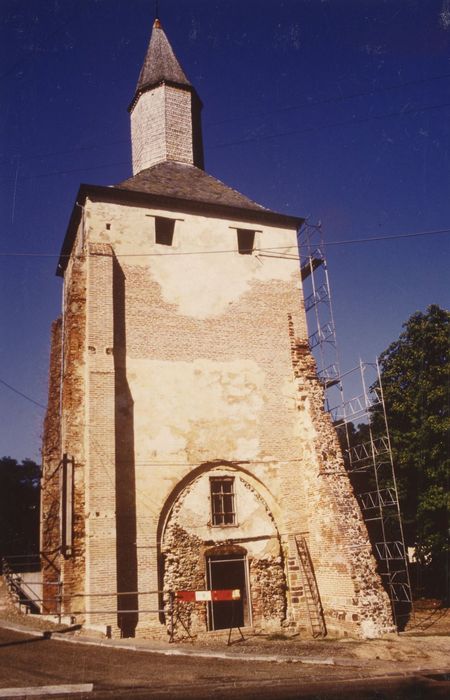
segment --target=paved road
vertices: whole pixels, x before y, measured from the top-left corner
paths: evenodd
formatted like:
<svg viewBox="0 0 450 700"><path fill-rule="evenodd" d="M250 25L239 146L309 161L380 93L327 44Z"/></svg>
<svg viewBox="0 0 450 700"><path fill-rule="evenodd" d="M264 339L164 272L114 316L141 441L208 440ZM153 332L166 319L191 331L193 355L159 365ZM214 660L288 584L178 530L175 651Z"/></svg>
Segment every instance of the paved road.
<svg viewBox="0 0 450 700"><path fill-rule="evenodd" d="M93 692L82 692L74 695L52 694L52 698L72 698L76 700L127 699L138 700L142 698L176 700L187 698L198 700L210 699L219 700L286 700L300 698L331 700L350 697L365 700L380 700L387 698L398 700L424 700L450 697L450 681L420 677L373 679L364 678L364 669L317 666L313 667L295 663L253 662L239 658L235 660L226 659L172 656L58 641L0 629L0 698L5 697L4 688L16 688L92 684Z"/></svg>

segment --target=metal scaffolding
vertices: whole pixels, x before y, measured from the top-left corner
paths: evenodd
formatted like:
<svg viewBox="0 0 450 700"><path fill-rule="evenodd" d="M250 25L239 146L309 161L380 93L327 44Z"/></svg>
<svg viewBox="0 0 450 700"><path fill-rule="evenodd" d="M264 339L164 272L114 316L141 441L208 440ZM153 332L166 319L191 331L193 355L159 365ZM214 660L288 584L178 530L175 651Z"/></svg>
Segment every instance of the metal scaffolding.
<svg viewBox="0 0 450 700"><path fill-rule="evenodd" d="M300 260L309 333L309 346L316 359L319 377L325 389L325 406L337 430L344 456L344 462L366 523L380 574L390 598L395 622L398 628L403 628L412 609L412 596L396 480L383 393L379 363L365 363L361 361L358 366L348 372L342 373L340 367L329 281L322 237L321 226L305 223L299 234ZM344 399L344 385L358 386L358 392L349 400ZM364 434L364 441L354 444L354 434ZM376 431L374 425L376 415Z"/></svg>

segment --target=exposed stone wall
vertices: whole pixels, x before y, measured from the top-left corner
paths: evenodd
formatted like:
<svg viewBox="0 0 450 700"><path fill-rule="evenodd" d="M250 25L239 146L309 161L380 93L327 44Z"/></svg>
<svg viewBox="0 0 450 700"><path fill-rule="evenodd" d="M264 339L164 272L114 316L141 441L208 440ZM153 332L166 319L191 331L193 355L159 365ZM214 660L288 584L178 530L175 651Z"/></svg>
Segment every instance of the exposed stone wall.
<svg viewBox="0 0 450 700"><path fill-rule="evenodd" d="M60 579L60 476L59 469L61 457L60 412L61 367L62 349L62 321L60 317L52 323L51 336L48 398L47 409L44 424L42 451L41 512L41 534L40 538L41 560L43 579L43 612L56 612L58 607L56 597L59 591L55 585Z"/></svg>
<svg viewBox="0 0 450 700"><path fill-rule="evenodd" d="M84 593L85 575L85 459L84 447L85 427L85 354L86 314L86 265L83 255L73 258L69 265L65 280L62 348L63 360L62 411L61 450L74 460L73 541L72 555L66 559L61 557L61 567L65 612L83 609L83 598L68 597Z"/></svg>
<svg viewBox="0 0 450 700"><path fill-rule="evenodd" d="M266 629L279 628L286 618L287 606L286 594L287 590L286 578L283 563L282 556L266 556L262 558L252 558L250 562L250 587L253 618L256 625Z"/></svg>
<svg viewBox="0 0 450 700"><path fill-rule="evenodd" d="M314 476L316 482L311 492L309 515L309 545L324 609L328 628L354 633L355 627L362 636L376 636L393 630L392 613L388 597L382 585L371 550L367 530L345 469L339 443L329 415L323 409L324 400L323 389L317 377L315 362L306 343L296 340L293 321L289 318L289 331L291 342L294 373L297 385L299 413L308 412L315 430L315 438L313 443L315 468L310 474Z"/></svg>
<svg viewBox="0 0 450 700"><path fill-rule="evenodd" d="M64 612L83 609L83 597L77 598L72 596L84 592L85 576L85 470L84 450L85 422L84 408L86 387L84 382L85 350L86 270L83 255L71 258L66 275L64 291L64 312L62 318L54 323L50 363L49 403L44 427L43 452L44 485L42 501L42 543L44 580L55 581L58 577L62 584L63 601L62 606ZM61 502L62 472L62 459L64 454L74 459L72 552L68 557L63 556L61 533L61 515L63 507ZM54 598L57 592L56 586L49 586L44 591L44 598ZM56 603L48 607L56 609Z"/></svg>
<svg viewBox="0 0 450 700"><path fill-rule="evenodd" d="M216 465L203 472L186 486L174 503L164 532L162 550L164 574L164 589L166 593L171 590L202 590L207 587L206 556L211 553L224 555L234 552L245 554L248 562L249 577L247 593L243 591L245 600L247 624L251 618L255 627L279 629L286 616L286 583L278 533L273 516L255 483L250 483L251 477L226 465ZM210 476L232 476L234 480L235 503L237 516L234 526L222 528L211 524L210 486L209 481ZM180 603L176 608L182 620L192 633L206 630L206 609L204 604L192 604Z"/></svg>
<svg viewBox="0 0 450 700"><path fill-rule="evenodd" d="M298 261L238 254L236 230L243 222L179 213L172 247L155 244L154 216L174 216L173 212L151 208L86 201L84 243L70 263L66 277L62 450L76 457L76 509L87 529L77 520L76 557L63 564L63 577L74 592L111 593L111 597L88 598L88 607L106 611L88 619L115 625L115 591L147 591L144 595L120 599L128 609L156 610L118 623L126 635L150 626L160 627L158 589L205 587L205 553L208 547L242 547L249 564L253 623L267 627L293 623L298 627L307 627L304 583L296 555L288 546L289 537L302 532L307 539L329 630L341 633L375 635L391 629L389 606L378 577L363 523L345 471L334 430L323 408L323 393L307 343ZM231 528L211 525L209 474L232 474L235 480L238 522ZM296 246L296 231L255 224L258 247ZM188 609L188 621L194 630L206 627L205 613ZM207 254L219 250L235 250L228 254Z"/></svg>
<svg viewBox="0 0 450 700"><path fill-rule="evenodd" d="M164 581L164 599L167 604L169 597L169 592L174 592L178 590L206 590L206 579L203 553L204 549L202 540L179 525L175 518L168 527L165 533L163 555ZM183 635L183 626L192 634L206 629L206 608L204 603L193 603L177 602L175 606L175 620L174 631L177 638ZM167 617L167 624L170 625L170 619Z"/></svg>

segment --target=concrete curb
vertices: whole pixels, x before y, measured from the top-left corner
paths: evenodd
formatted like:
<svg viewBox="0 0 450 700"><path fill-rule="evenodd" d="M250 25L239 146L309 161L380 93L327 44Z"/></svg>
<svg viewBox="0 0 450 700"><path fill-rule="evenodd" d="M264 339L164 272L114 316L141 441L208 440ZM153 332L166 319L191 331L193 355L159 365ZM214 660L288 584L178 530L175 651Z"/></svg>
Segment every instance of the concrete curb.
<svg viewBox="0 0 450 700"><path fill-rule="evenodd" d="M99 640L81 636L73 637L67 637L65 632L32 630L24 626L5 623L0 620L0 628L39 637L76 644L80 644L125 650L129 651L174 656L179 656L228 659L229 660L258 661L281 663L298 663L314 665L339 665L339 661L345 662L341 665L357 665L346 659L338 660L331 657L311 657L289 656L269 654L240 654L224 651L188 649L180 649L179 647L163 648L156 646L152 646L149 640L140 645L132 644L126 644L117 640Z"/></svg>
<svg viewBox="0 0 450 700"><path fill-rule="evenodd" d="M225 659L230 660L283 663L299 663L308 665L345 666L360 666L359 661L350 659L339 659L331 657L306 657L289 655L280 655L271 653L265 654L241 654L231 651L187 649L171 646L170 648L158 646L147 640L139 644L128 644L118 640L101 640L83 636L71 637L66 636L67 633L49 630L48 631L34 630L19 624L6 623L0 620L0 628L30 635L69 643L118 649L136 652L149 653L170 656L178 656Z"/></svg>

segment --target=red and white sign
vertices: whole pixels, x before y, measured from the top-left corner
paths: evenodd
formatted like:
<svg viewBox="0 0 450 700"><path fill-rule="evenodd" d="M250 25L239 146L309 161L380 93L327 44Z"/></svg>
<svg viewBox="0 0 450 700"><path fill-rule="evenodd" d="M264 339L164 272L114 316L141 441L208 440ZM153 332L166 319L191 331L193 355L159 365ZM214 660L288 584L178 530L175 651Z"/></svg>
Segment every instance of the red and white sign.
<svg viewBox="0 0 450 700"><path fill-rule="evenodd" d="M195 591L183 590L175 592L175 597L179 600L185 602L205 602L203 601L212 602L210 601L216 602L240 600L241 596L241 593L239 589L223 589L221 590L213 590Z"/></svg>

